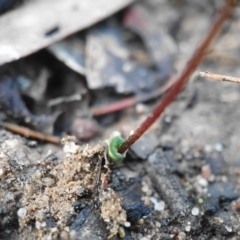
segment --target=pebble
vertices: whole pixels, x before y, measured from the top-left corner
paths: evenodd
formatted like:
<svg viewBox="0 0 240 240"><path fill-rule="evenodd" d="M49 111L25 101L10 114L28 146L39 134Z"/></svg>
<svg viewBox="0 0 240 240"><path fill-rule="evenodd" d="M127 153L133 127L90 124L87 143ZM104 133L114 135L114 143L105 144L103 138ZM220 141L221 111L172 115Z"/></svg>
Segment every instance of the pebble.
<svg viewBox="0 0 240 240"><path fill-rule="evenodd" d="M13 194L9 192L10 193L7 193L5 197L6 201L13 201L14 199L14 195Z"/></svg>
<svg viewBox="0 0 240 240"><path fill-rule="evenodd" d="M68 234L68 232L64 231L62 231L60 235L60 239L69 239Z"/></svg>
<svg viewBox="0 0 240 240"><path fill-rule="evenodd" d="M223 144L219 143L216 143L215 146L215 150L219 152L223 151L224 146L223 148Z"/></svg>
<svg viewBox="0 0 240 240"><path fill-rule="evenodd" d="M20 144L20 141L16 139L12 139L14 140L8 140L4 141L3 146L2 144L3 148L12 148L12 149L16 147Z"/></svg>
<svg viewBox="0 0 240 240"><path fill-rule="evenodd" d="M38 229L42 228L41 227L41 223L38 221L35 222L35 227Z"/></svg>
<svg viewBox="0 0 240 240"><path fill-rule="evenodd" d="M155 222L156 227L159 228L161 227L161 223L159 222Z"/></svg>
<svg viewBox="0 0 240 240"><path fill-rule="evenodd" d="M228 183L228 179L227 176L222 176L221 178L222 182L226 183L227 181Z"/></svg>
<svg viewBox="0 0 240 240"><path fill-rule="evenodd" d="M142 191L143 192L147 195L149 196L152 195L152 190L148 188L150 187L147 185L143 185L141 189Z"/></svg>
<svg viewBox="0 0 240 240"><path fill-rule="evenodd" d="M199 208L195 207L193 207L191 211L191 212L193 216L198 216L200 211L199 212Z"/></svg>
<svg viewBox="0 0 240 240"><path fill-rule="evenodd" d="M204 165L206 166L203 166L201 170L201 174L203 178L209 179L209 178L211 175L211 169L209 165Z"/></svg>
<svg viewBox="0 0 240 240"><path fill-rule="evenodd" d="M215 217L215 221L216 219L219 223L223 223L225 221L223 219L219 217Z"/></svg>
<svg viewBox="0 0 240 240"><path fill-rule="evenodd" d="M192 227L188 225L188 226L185 227L185 230L188 232L190 232L191 228Z"/></svg>
<svg viewBox="0 0 240 240"><path fill-rule="evenodd" d="M183 232L179 232L178 237L179 240L185 240L186 238L186 234Z"/></svg>
<svg viewBox="0 0 240 240"><path fill-rule="evenodd" d="M37 141L33 141L35 140L31 141L28 141L27 144L29 147L36 147L37 145Z"/></svg>
<svg viewBox="0 0 240 240"><path fill-rule="evenodd" d="M209 182L214 182L215 180L215 175L212 174L208 179Z"/></svg>
<svg viewBox="0 0 240 240"><path fill-rule="evenodd" d="M144 221L143 219L139 219L136 223L137 225L141 225L145 222Z"/></svg>
<svg viewBox="0 0 240 240"><path fill-rule="evenodd" d="M154 205L154 210L159 211L163 211L165 208L165 202L162 201L158 202L156 198L152 197L150 199L151 201Z"/></svg>
<svg viewBox="0 0 240 240"><path fill-rule="evenodd" d="M63 147L63 151L66 153L70 153L75 154L79 152L80 148L80 147L73 142L72 142L68 144L67 144Z"/></svg>
<svg viewBox="0 0 240 240"><path fill-rule="evenodd" d="M206 153L207 152L211 152L212 151L212 147L210 145L206 145L205 148Z"/></svg>
<svg viewBox="0 0 240 240"><path fill-rule="evenodd" d="M40 171L38 169L35 173L35 178L37 179L41 179L42 175Z"/></svg>
<svg viewBox="0 0 240 240"><path fill-rule="evenodd" d="M131 223L129 222L124 222L124 226L126 227L130 227L131 225Z"/></svg>
<svg viewBox="0 0 240 240"><path fill-rule="evenodd" d="M147 110L146 106L143 104L140 103L136 105L136 111L139 115L145 113Z"/></svg>
<svg viewBox="0 0 240 240"><path fill-rule="evenodd" d="M10 234L11 232L11 230L10 229L6 229L5 232L5 233Z"/></svg>
<svg viewBox="0 0 240 240"><path fill-rule="evenodd" d="M23 219L24 218L25 218L27 212L26 208L20 208L17 212L18 216Z"/></svg>
<svg viewBox="0 0 240 240"><path fill-rule="evenodd" d="M71 230L69 236L70 234L70 239L77 239L77 234L75 230Z"/></svg>
<svg viewBox="0 0 240 240"><path fill-rule="evenodd" d="M232 232L232 228L228 226L225 226L225 227L228 232Z"/></svg>
<svg viewBox="0 0 240 240"><path fill-rule="evenodd" d="M170 124L172 121L172 116L168 115L166 115L164 119L165 123L166 123Z"/></svg>
<svg viewBox="0 0 240 240"><path fill-rule="evenodd" d="M197 183L202 187L207 187L208 185L208 181L204 178L202 176L198 176L197 179Z"/></svg>
<svg viewBox="0 0 240 240"><path fill-rule="evenodd" d="M120 238L124 238L125 236L125 232L124 228L120 227L119 226L118 233Z"/></svg>
<svg viewBox="0 0 240 240"><path fill-rule="evenodd" d="M3 170L5 169L0 168L0 177L2 177L3 176L5 171Z"/></svg>

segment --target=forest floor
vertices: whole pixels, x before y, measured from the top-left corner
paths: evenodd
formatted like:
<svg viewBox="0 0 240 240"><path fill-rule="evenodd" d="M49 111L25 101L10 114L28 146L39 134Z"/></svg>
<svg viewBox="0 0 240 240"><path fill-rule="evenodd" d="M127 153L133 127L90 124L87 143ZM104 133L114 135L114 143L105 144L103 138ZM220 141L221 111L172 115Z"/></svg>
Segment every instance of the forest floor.
<svg viewBox="0 0 240 240"><path fill-rule="evenodd" d="M199 71L206 71L235 77L240 76L239 60L240 8L236 8L230 20L224 24L223 30L207 53L203 61L182 92L166 110L161 118L129 150L124 161L116 164L110 163L106 154L106 141L112 132L119 131L124 138L139 125L151 111L159 98L154 98L146 102L142 102L118 112L112 112L103 116L94 116L94 108L134 96L141 96L163 86L169 79L178 76L203 37L207 32L222 5L222 1L193 0L177 1L153 0L145 2L138 2L102 23L66 39L71 42L73 37L78 38L77 46L86 47L84 68L87 73L81 75L69 67L68 63L57 60L58 54L53 45L16 62L4 65L1 70L0 99L3 107L0 117L3 122L9 121L20 124L29 116L32 126L25 121L24 125L31 128L36 122L40 125L34 130L62 137L62 145L40 142L11 133L2 127L0 131L0 175L1 179L0 202L0 239L139 239L143 240L152 239L240 239L240 163L239 159L240 139L239 117L240 85L236 83L220 82L199 77ZM144 76L140 85L138 72L132 71L130 65L121 65L126 59L126 55L136 62ZM138 12L139 8L144 13L142 17L143 25L135 22L131 10ZM14 117L6 111L17 106ZM127 68L126 72L120 72L119 66ZM158 75L158 80L152 82L153 76ZM47 114L46 118L39 117L43 113ZM100 64L96 63L96 59L101 59ZM18 87L8 87L13 83ZM119 43L119 31L122 37ZM11 102L12 107L4 103ZM98 82L95 76L100 76Z"/></svg>

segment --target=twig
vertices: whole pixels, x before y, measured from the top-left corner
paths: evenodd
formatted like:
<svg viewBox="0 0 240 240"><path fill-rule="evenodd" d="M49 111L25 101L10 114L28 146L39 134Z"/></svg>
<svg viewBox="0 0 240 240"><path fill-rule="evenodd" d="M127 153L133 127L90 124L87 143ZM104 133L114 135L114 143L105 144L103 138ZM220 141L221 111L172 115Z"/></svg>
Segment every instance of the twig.
<svg viewBox="0 0 240 240"><path fill-rule="evenodd" d="M29 128L24 127L20 126L10 123L5 122L1 124L4 128L14 133L16 133L23 136L32 138L43 141L49 142L55 144L60 144L61 142L60 138L50 135L46 135L29 129Z"/></svg>
<svg viewBox="0 0 240 240"><path fill-rule="evenodd" d="M240 83L240 78L228 76L217 74L209 72L205 71L207 72L201 72L200 71L199 76L206 78L208 78L220 81L226 81L231 82Z"/></svg>
<svg viewBox="0 0 240 240"><path fill-rule="evenodd" d="M135 105L136 104L140 102L145 102L158 97L170 89L175 82L175 79L170 79L166 84L159 89L156 90L150 93L144 94L139 96L126 98L125 99L105 106L92 108L91 113L92 111L93 116L99 116L122 110Z"/></svg>
<svg viewBox="0 0 240 240"><path fill-rule="evenodd" d="M205 53L213 39L216 36L225 20L229 17L235 5L232 1L227 1L227 2L222 9L216 21L212 26L206 37L202 42L198 49L197 49L181 74L174 85L165 96L162 100L156 107L153 111L145 120L135 131L134 133L127 138L119 148L119 153L124 153L128 149L129 149L132 144L139 139L142 135L152 124L163 112L166 107L173 101L176 96L182 89L188 80L191 75L195 70L201 61Z"/></svg>

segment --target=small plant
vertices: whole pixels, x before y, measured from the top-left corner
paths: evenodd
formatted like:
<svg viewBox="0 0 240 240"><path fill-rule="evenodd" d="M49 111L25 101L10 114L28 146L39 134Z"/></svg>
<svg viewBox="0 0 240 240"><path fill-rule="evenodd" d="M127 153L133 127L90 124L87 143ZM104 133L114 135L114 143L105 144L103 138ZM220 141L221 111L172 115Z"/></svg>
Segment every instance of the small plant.
<svg viewBox="0 0 240 240"><path fill-rule="evenodd" d="M118 152L119 147L123 144L124 140L121 136L119 132L116 131L115 133L114 131L110 137L108 145L109 145L108 152L109 157L110 157L113 162L117 162L122 161L125 157L125 153L123 154Z"/></svg>
<svg viewBox="0 0 240 240"><path fill-rule="evenodd" d="M163 112L168 105L174 100L177 95L183 88L189 79L192 74L200 63L206 51L210 45L212 41L217 34L221 28L225 20L230 16L233 9L236 5L238 1L234 0L227 0L225 4L220 12L218 17L211 27L208 33L199 46L196 50L192 57L181 74L177 79L175 83L166 94L160 102L155 108L148 116L142 124L127 138L123 140L120 135L110 137L109 144L108 154L111 159L115 162L120 161L124 158L126 152L131 146L135 142L141 137Z"/></svg>

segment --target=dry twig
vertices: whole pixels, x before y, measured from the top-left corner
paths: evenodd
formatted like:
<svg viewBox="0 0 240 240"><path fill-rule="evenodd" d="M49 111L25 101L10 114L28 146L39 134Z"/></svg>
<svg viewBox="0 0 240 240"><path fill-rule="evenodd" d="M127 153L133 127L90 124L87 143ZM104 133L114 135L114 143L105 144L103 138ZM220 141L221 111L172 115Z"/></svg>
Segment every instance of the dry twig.
<svg viewBox="0 0 240 240"><path fill-rule="evenodd" d="M26 137L48 142L55 144L60 144L61 142L60 138L50 135L46 135L29 129L29 128L24 127L20 126L10 123L5 122L1 124L4 128L12 132Z"/></svg>
<svg viewBox="0 0 240 240"><path fill-rule="evenodd" d="M231 82L240 83L240 78L228 76L217 74L209 72L205 71L207 72L201 72L200 71L199 76L206 78L208 78L220 81L226 81Z"/></svg>

